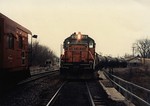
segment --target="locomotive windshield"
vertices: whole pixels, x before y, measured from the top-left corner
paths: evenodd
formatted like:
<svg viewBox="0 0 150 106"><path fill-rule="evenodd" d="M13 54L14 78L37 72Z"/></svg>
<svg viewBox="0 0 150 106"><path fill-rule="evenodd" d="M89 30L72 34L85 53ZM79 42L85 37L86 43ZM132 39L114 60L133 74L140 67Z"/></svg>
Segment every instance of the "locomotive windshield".
<svg viewBox="0 0 150 106"><path fill-rule="evenodd" d="M90 41L89 44L89 48L93 48L94 46L94 42Z"/></svg>

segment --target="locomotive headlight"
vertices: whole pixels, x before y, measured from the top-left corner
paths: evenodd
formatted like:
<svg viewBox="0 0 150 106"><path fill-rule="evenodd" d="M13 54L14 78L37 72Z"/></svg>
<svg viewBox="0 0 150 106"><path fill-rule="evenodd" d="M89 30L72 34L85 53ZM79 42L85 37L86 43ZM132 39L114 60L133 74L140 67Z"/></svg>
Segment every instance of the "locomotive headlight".
<svg viewBox="0 0 150 106"><path fill-rule="evenodd" d="M77 39L80 40L81 40L81 35L80 31L77 35Z"/></svg>

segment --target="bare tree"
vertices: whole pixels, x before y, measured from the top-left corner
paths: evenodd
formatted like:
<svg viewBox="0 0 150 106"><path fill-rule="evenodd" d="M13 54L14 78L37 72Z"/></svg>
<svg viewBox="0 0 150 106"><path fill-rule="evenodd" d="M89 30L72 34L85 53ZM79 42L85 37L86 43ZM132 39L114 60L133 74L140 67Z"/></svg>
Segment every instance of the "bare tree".
<svg viewBox="0 0 150 106"><path fill-rule="evenodd" d="M53 51L46 46L38 44L40 43L38 42L34 42L32 45L32 52L31 53L33 54L30 54L30 57L32 61L32 65L42 65L46 63L44 62L48 59L52 61L50 62L54 62L54 58L58 57L53 53Z"/></svg>
<svg viewBox="0 0 150 106"><path fill-rule="evenodd" d="M150 56L150 40L146 38L147 39L143 39L137 40L137 42L135 44L135 52L141 56L141 57L145 58Z"/></svg>

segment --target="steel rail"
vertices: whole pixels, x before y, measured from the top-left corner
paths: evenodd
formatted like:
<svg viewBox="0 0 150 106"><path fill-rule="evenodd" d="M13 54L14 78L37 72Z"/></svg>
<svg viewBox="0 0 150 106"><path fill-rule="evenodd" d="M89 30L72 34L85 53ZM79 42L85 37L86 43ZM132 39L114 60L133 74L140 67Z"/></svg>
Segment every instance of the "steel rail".
<svg viewBox="0 0 150 106"><path fill-rule="evenodd" d="M62 88L66 83L65 81L56 92L47 104L46 106L50 106L54 100L58 95L58 94Z"/></svg>
<svg viewBox="0 0 150 106"><path fill-rule="evenodd" d="M112 75L109 73L105 71L104 73L109 80L121 89L133 97L137 99L143 103L148 106L150 106L150 103L149 103L145 100L141 98L135 94L131 92L122 86L117 83L108 76L109 75L117 79L117 77L113 75ZM134 86L137 84L132 84L132 83L124 80L120 78L118 78L118 80L122 80L124 82L128 84L130 84ZM139 87L139 88L144 90L149 92L149 90L145 88L145 89L142 88L144 87L140 87L137 85L136 87L138 88Z"/></svg>
<svg viewBox="0 0 150 106"><path fill-rule="evenodd" d="M46 76L51 75L58 73L58 71L54 72L51 72L47 73L49 72L44 73L36 74L38 75L33 75L33 77L31 77L18 83L17 85L20 85L31 82L32 81L34 81L38 79L42 78Z"/></svg>
<svg viewBox="0 0 150 106"><path fill-rule="evenodd" d="M91 100L91 105L94 106L95 106L94 100L93 99L88 85L86 81L86 86L88 91L90 102Z"/></svg>
<svg viewBox="0 0 150 106"><path fill-rule="evenodd" d="M36 76L41 74L50 73L58 72L60 70L56 70L52 71L47 71L34 74L30 75L32 76Z"/></svg>
<svg viewBox="0 0 150 106"><path fill-rule="evenodd" d="M145 91L149 93L150 93L150 90L146 88L142 87L138 85L125 80L116 76L109 73L105 71L105 74L106 72L109 76L110 75L115 78L123 82L136 87Z"/></svg>

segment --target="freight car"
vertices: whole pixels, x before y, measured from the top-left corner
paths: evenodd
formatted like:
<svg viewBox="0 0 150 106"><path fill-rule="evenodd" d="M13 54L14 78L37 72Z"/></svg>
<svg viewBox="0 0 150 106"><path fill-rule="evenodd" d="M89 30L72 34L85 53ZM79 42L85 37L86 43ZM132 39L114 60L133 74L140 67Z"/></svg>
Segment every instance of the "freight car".
<svg viewBox="0 0 150 106"><path fill-rule="evenodd" d="M78 73L81 75L82 73L84 74L89 72L93 72L93 71L95 67L95 45L96 45L94 40L87 35L83 34L82 35L79 31L79 33L74 33L69 37L65 39L63 44L64 54L61 54L61 59L60 70L61 74L70 73L70 72L75 74Z"/></svg>
<svg viewBox="0 0 150 106"><path fill-rule="evenodd" d="M96 53L95 56L96 54L95 63L95 68L96 70L100 70L104 68L106 69L107 68L123 68L127 67L127 61L123 58L115 58L108 56L103 56Z"/></svg>
<svg viewBox="0 0 150 106"><path fill-rule="evenodd" d="M28 61L28 35L31 34L31 31L30 31L24 27L15 22L7 17L0 13L0 80L11 80L26 77L30 75Z"/></svg>

